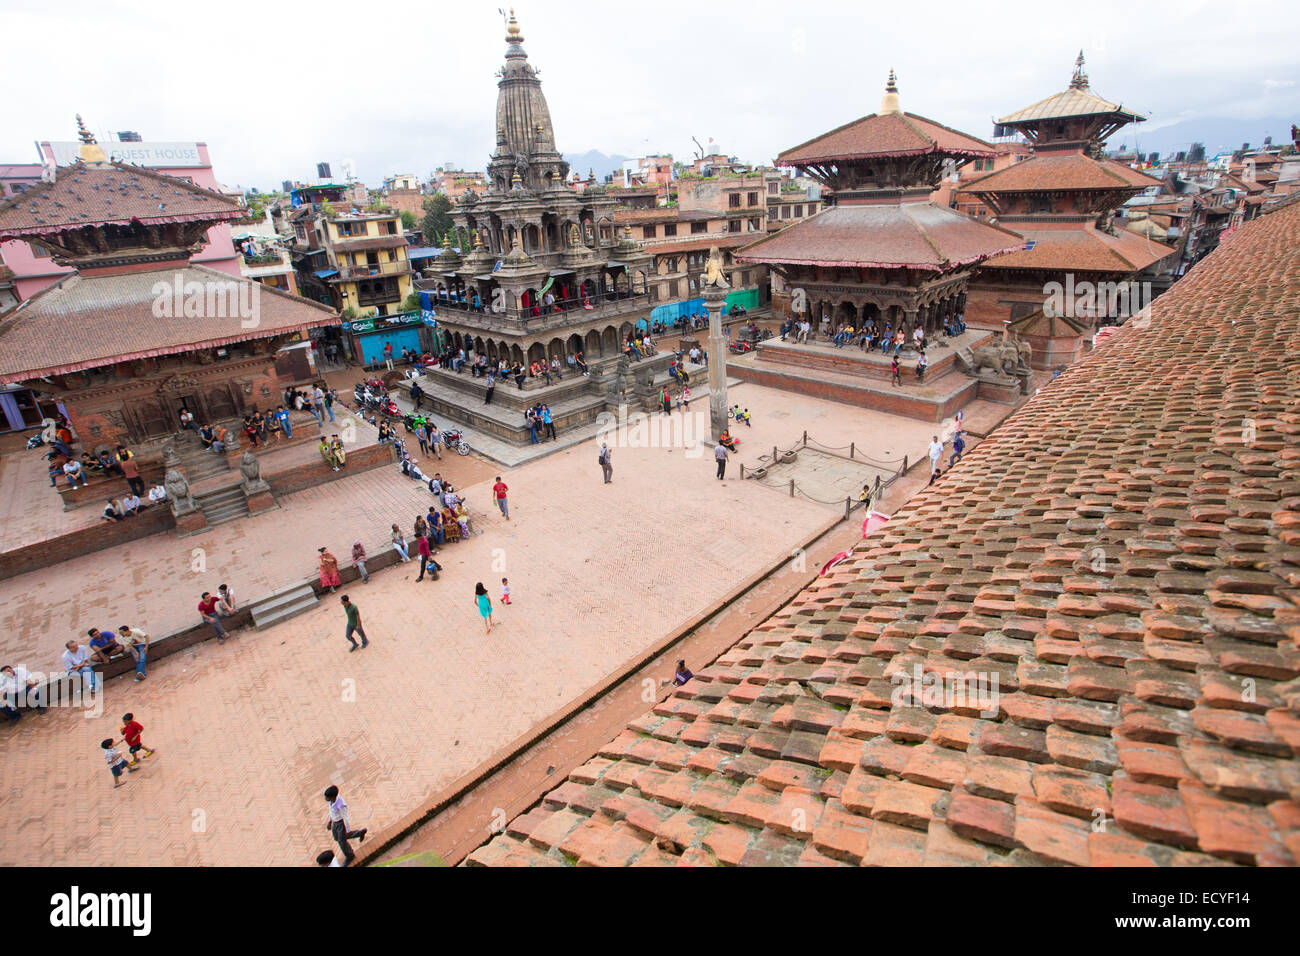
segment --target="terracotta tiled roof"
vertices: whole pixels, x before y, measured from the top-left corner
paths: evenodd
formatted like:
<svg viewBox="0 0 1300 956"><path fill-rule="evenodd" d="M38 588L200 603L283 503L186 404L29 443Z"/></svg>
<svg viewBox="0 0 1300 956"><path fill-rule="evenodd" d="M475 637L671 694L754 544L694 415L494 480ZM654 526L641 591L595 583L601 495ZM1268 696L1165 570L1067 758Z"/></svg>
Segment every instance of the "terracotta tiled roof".
<svg viewBox="0 0 1300 956"><path fill-rule="evenodd" d="M0 204L0 240L54 233L62 229L111 223L128 223L134 220L153 222L219 221L237 219L246 215L246 211L237 200L171 176L127 164L113 162L101 164L76 164L58 168L54 182L42 181Z"/></svg>
<svg viewBox="0 0 1300 956"><path fill-rule="evenodd" d="M646 240L645 251L653 255L676 254L695 251L707 250L716 245L721 249L744 245L752 239L753 234L740 233L705 236L688 236L668 241Z"/></svg>
<svg viewBox="0 0 1300 956"><path fill-rule="evenodd" d="M1021 249L983 262L982 269L1010 268L1023 269L1040 269L1056 271L1133 272L1144 268L1174 253L1175 249L1143 236L1120 229L1113 235L1101 232L1091 225L1082 228L1048 229L1014 223L1017 232L1026 240L1033 240L1035 244L1032 250Z"/></svg>
<svg viewBox="0 0 1300 956"><path fill-rule="evenodd" d="M1300 850L1300 377L1285 357L1300 350L1300 203L1250 222L1157 301L1149 325L1130 324L1056 379L842 562L603 748L542 801L469 857L470 864L678 864L1107 865L1296 864ZM905 682L921 674L955 688L964 675L985 675L988 696L966 698Z"/></svg>
<svg viewBox="0 0 1300 956"><path fill-rule="evenodd" d="M1120 105L1105 100L1088 89L1071 88L1041 100L996 121L1000 125L1014 125L1048 119L1058 119L1117 113L1134 121L1146 120L1146 115L1126 110Z"/></svg>
<svg viewBox="0 0 1300 956"><path fill-rule="evenodd" d="M1052 314L1041 308L1008 324L1014 334L1048 337L1052 338L1082 336L1088 325L1088 321L1075 319L1068 316Z"/></svg>
<svg viewBox="0 0 1300 956"><path fill-rule="evenodd" d="M780 154L775 161L775 166L794 166L827 161L941 153L988 159L996 154L995 146L912 113L872 114L839 127Z"/></svg>
<svg viewBox="0 0 1300 956"><path fill-rule="evenodd" d="M308 299L191 263L184 268L88 277L75 272L0 316L0 385L87 369L138 358L181 353L198 348L210 348L314 327L338 325L335 310ZM213 311L227 311L230 315L196 318L156 316L155 303L165 296L174 315L175 296L171 292L179 275L181 283L197 283L200 289L228 290L240 286L249 287L243 302L256 307L255 315L240 317L237 292L224 309L214 300ZM169 288L156 294L155 286L160 283Z"/></svg>
<svg viewBox="0 0 1300 956"><path fill-rule="evenodd" d="M1160 185L1162 181L1117 162L1097 160L1078 153L1053 154L1047 153L1033 156L1029 159L971 181L960 187L959 191L977 194L1055 190L1108 190L1128 188L1139 189Z"/></svg>
<svg viewBox="0 0 1300 956"><path fill-rule="evenodd" d="M978 261L1024 244L1018 235L929 202L898 204L833 206L753 243L737 254L742 260L754 262L863 267L894 267L909 266L938 270Z"/></svg>

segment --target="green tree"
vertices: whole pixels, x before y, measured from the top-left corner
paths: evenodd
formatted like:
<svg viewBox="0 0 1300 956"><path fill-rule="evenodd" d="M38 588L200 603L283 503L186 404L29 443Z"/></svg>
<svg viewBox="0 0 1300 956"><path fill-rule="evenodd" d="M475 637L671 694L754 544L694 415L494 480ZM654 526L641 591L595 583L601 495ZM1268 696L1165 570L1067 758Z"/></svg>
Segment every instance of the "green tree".
<svg viewBox="0 0 1300 956"><path fill-rule="evenodd" d="M420 310L420 293L412 291L404 300L402 306L402 310L408 312Z"/></svg>
<svg viewBox="0 0 1300 956"><path fill-rule="evenodd" d="M408 231L416 228L418 220L414 213L408 210L401 210L400 216L403 229Z"/></svg>
<svg viewBox="0 0 1300 956"><path fill-rule="evenodd" d="M423 205L426 212L421 226L421 230L424 242L428 245L435 245L441 243L443 237L453 226L450 213L451 203L447 196L442 193L438 193L425 199Z"/></svg>

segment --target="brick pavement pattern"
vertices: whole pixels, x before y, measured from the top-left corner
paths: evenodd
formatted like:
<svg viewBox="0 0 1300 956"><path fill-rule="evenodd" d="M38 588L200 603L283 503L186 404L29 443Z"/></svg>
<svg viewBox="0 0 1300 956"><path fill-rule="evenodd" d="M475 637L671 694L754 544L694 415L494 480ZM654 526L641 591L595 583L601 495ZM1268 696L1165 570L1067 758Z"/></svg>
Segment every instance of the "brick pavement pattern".
<svg viewBox="0 0 1300 956"><path fill-rule="evenodd" d="M469 865L1119 865L1296 864L1300 858L1300 411L1300 196L1282 207L1243 227L1153 305L1154 319L1136 321L1056 379L845 561L626 730L466 861ZM916 673L938 680L984 677L988 700L907 685Z"/></svg>
<svg viewBox="0 0 1300 956"><path fill-rule="evenodd" d="M834 510L781 496L752 482L714 480L711 454L688 458L682 449L616 448L614 484L603 486L593 441L508 472L512 522L492 513L489 490L497 469L451 455L435 467L465 488L480 535L441 550L446 571L438 582L415 583L416 563L376 573L369 585L348 585L373 645L348 654L338 597L267 631L240 631L223 647L207 641L156 662L143 682L109 680L99 719L54 709L0 729L0 813L10 826L0 864L298 865L329 846L321 790L331 782L342 787L357 825L381 828L488 757L745 579L785 557L827 523ZM230 582L242 604L313 574L317 544L328 545L345 564L355 536L377 550L395 519L406 531L434 499L391 466L288 495L275 512L226 524L191 539L160 535L8 580L0 597L0 656L48 672L69 633L128 622L159 635L194 621L198 593ZM845 406L752 391L756 418L751 447L786 438L812 421L832 441L853 439L860 413ZM116 792L98 746L128 710L146 726L144 740L159 751ZM486 638L471 593L481 579L494 599L497 628ZM195 546L206 549L207 572L190 570ZM501 576L511 578L512 605L498 604Z"/></svg>

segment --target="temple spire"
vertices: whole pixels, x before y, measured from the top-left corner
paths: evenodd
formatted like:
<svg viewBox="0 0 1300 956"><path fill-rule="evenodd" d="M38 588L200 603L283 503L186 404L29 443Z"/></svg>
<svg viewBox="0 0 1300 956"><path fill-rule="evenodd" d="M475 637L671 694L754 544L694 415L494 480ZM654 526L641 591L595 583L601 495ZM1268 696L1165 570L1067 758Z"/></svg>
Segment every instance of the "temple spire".
<svg viewBox="0 0 1300 956"><path fill-rule="evenodd" d="M880 114L897 113L901 112L895 71L891 68L889 74L885 92L882 98L880 110Z"/></svg>
<svg viewBox="0 0 1300 956"><path fill-rule="evenodd" d="M81 144L79 148L79 160L87 164L96 163L107 163L108 159L102 148L98 145L94 136L86 127L80 114L76 114L76 119L79 139Z"/></svg>
<svg viewBox="0 0 1300 956"><path fill-rule="evenodd" d="M1084 68L1084 53L1081 49L1076 59L1074 71L1069 86L1070 89L1086 90L1089 86L1089 80Z"/></svg>

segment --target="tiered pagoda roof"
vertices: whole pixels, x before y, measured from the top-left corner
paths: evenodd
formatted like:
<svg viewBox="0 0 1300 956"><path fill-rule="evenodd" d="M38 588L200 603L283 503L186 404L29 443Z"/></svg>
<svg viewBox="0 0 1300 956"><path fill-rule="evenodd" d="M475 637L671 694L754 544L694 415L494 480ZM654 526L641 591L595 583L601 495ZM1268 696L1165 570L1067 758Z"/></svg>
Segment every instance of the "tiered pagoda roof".
<svg viewBox="0 0 1300 956"><path fill-rule="evenodd" d="M0 203L0 234L6 239L47 236L53 233L88 227L121 226L135 222L157 224L229 221L247 216L247 210L233 198L171 176L127 164L107 161L93 164L77 163L54 170L53 176Z"/></svg>
<svg viewBox="0 0 1300 956"><path fill-rule="evenodd" d="M205 244L207 230L214 224L247 215L238 200L172 177L109 160L78 119L82 144L78 162L53 170L51 177L0 204L0 239L38 240L51 248L55 259L78 270L0 316L0 383L26 381L156 356L179 354L336 324L338 315L330 308L243 278L190 263L190 256ZM200 315L185 315L186 300Z"/></svg>
<svg viewBox="0 0 1300 956"><path fill-rule="evenodd" d="M830 205L811 217L784 228L737 251L743 261L776 264L878 268L902 268L941 272L978 262L1024 244L1015 234L930 202L931 191L943 173L945 162L992 157L996 151L990 144L900 108L895 75L891 70L880 110L780 154L775 164L796 167L822 181L831 190Z"/></svg>
<svg viewBox="0 0 1300 956"><path fill-rule="evenodd" d="M140 359L212 349L318 327L338 326L338 315L332 308L302 297L193 263L176 268L91 276L76 273L37 294L0 317L0 385L87 370ZM154 309L162 296L172 304L187 284L236 290L225 294L237 298L237 285L249 285L247 302L256 302L258 313L253 327L232 308L223 309L230 315L205 315L200 318L158 317Z"/></svg>
<svg viewBox="0 0 1300 956"><path fill-rule="evenodd" d="M888 205L857 205L831 206L798 223L785 228L746 247L738 256L748 262L867 268L905 268L940 271L982 261L992 255L1021 248L1025 242L1014 232L981 222L932 203L917 202Z"/></svg>

